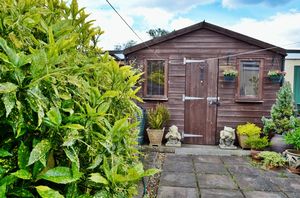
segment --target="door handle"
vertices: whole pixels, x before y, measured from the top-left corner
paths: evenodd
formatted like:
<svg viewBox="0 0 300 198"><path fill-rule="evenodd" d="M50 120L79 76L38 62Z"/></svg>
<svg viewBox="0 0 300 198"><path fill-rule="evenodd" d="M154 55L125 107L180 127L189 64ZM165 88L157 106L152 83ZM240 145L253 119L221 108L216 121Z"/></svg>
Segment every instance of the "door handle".
<svg viewBox="0 0 300 198"><path fill-rule="evenodd" d="M220 97L207 97L207 100L211 106L213 104L219 105L219 102L218 102L220 99Z"/></svg>

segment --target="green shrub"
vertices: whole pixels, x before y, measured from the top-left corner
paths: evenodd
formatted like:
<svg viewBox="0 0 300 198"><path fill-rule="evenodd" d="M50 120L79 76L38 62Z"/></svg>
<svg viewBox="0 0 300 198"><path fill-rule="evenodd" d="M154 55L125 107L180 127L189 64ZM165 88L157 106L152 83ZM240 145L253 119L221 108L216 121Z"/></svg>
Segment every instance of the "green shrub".
<svg viewBox="0 0 300 198"><path fill-rule="evenodd" d="M293 145L295 149L300 150L300 127L291 132L285 134L284 139L287 144Z"/></svg>
<svg viewBox="0 0 300 198"><path fill-rule="evenodd" d="M135 73L131 66L120 67L108 54L103 54L97 46L97 39L103 32L98 28L92 28L92 21L85 21L88 16L83 9L79 9L76 0L71 1L70 5L58 0L19 0L17 1L0 1L0 108L0 197L63 197L128 197L132 197L137 191L137 182L141 177L155 173L156 169L145 171L137 156L136 141L137 136L135 115L138 109L133 100L140 100L136 95L139 88L133 89L141 74Z"/></svg>
<svg viewBox="0 0 300 198"><path fill-rule="evenodd" d="M258 136L251 136L245 141L246 145L249 145L251 149L260 150L262 150L267 147L270 146L270 143L267 137L262 137L262 138Z"/></svg>
<svg viewBox="0 0 300 198"><path fill-rule="evenodd" d="M168 110L165 106L166 105L161 104L157 104L155 108L151 109L148 110L147 115L147 120L150 128L153 129L161 129L167 125L170 117L170 114Z"/></svg>
<svg viewBox="0 0 300 198"><path fill-rule="evenodd" d="M262 158L263 167L266 168L270 168L281 167L285 165L286 164L286 160L285 159L281 154L271 151L263 151L259 153L258 156Z"/></svg>
<svg viewBox="0 0 300 198"><path fill-rule="evenodd" d="M246 135L250 137L253 136L259 136L261 132L261 128L252 123L248 123L243 125L238 125L237 128L237 134L242 135Z"/></svg>
<svg viewBox="0 0 300 198"><path fill-rule="evenodd" d="M264 125L264 129L263 130L265 134L273 133L274 132L278 134L282 134L287 133L295 129L297 122L296 118L294 117L294 113L293 94L291 88L291 86L289 82L285 82L278 92L277 95L276 101L273 105L271 109L271 118L269 119L263 117L262 120Z"/></svg>

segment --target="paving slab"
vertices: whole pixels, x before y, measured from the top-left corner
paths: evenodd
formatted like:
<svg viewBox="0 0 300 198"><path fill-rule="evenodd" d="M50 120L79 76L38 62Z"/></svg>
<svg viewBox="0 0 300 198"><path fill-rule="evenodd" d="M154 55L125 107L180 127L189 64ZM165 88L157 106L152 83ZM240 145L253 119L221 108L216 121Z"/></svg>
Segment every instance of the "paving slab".
<svg viewBox="0 0 300 198"><path fill-rule="evenodd" d="M193 159L195 163L212 163L219 164L223 164L219 156L193 156Z"/></svg>
<svg viewBox="0 0 300 198"><path fill-rule="evenodd" d="M248 157L231 156L230 156L221 156L220 158L225 164L226 165L238 165L236 164L243 165L250 165L250 161Z"/></svg>
<svg viewBox="0 0 300 198"><path fill-rule="evenodd" d="M224 164L205 163L196 163L194 164L196 171L196 172L201 173L216 174L221 175L225 174L229 174L229 172L227 170L224 166Z"/></svg>
<svg viewBox="0 0 300 198"><path fill-rule="evenodd" d="M299 193L293 192L285 192L286 195L290 198L299 198L300 197Z"/></svg>
<svg viewBox="0 0 300 198"><path fill-rule="evenodd" d="M280 190L277 185L276 185L272 183L268 179L261 176L256 176L240 175L236 175L238 176L234 176L237 183L240 188L241 189L247 191L280 191Z"/></svg>
<svg viewBox="0 0 300 198"><path fill-rule="evenodd" d="M194 170L192 162L177 162L169 160L167 160L163 165L163 170L169 172L178 172L178 171L182 172L186 173L184 172L190 173L194 172Z"/></svg>
<svg viewBox="0 0 300 198"><path fill-rule="evenodd" d="M272 184L279 186L280 189L285 192L295 192L299 193L299 198L300 196L300 178L287 178L271 177L270 179L269 177L270 183L274 183Z"/></svg>
<svg viewBox="0 0 300 198"><path fill-rule="evenodd" d="M240 191L236 190L232 190L218 189L201 189L201 198L242 198L244 197Z"/></svg>
<svg viewBox="0 0 300 198"><path fill-rule="evenodd" d="M197 188L191 188L177 187L165 186L161 186L158 191L158 198L198 198L199 196Z"/></svg>
<svg viewBox="0 0 300 198"><path fill-rule="evenodd" d="M253 175L257 176L262 174L262 173L261 169L256 168L251 166L252 165L231 165L227 167L229 172L233 173L231 174L240 175Z"/></svg>
<svg viewBox="0 0 300 198"><path fill-rule="evenodd" d="M286 195L280 192L273 192L257 191L245 191L243 192L246 198L289 198Z"/></svg>
<svg viewBox="0 0 300 198"><path fill-rule="evenodd" d="M163 171L161 175L160 181L160 185L163 186L183 187L194 187L194 189L197 185L196 183L195 174L193 173L183 173L179 171L177 172L167 172Z"/></svg>
<svg viewBox="0 0 300 198"><path fill-rule="evenodd" d="M202 188L223 189L236 189L238 188L231 177L232 176L226 175L208 174L201 174L197 177L198 179L199 185L200 187L200 191Z"/></svg>
<svg viewBox="0 0 300 198"><path fill-rule="evenodd" d="M167 161L184 162L192 162L192 157L189 155L179 155L171 154L167 154L165 159L165 163Z"/></svg>

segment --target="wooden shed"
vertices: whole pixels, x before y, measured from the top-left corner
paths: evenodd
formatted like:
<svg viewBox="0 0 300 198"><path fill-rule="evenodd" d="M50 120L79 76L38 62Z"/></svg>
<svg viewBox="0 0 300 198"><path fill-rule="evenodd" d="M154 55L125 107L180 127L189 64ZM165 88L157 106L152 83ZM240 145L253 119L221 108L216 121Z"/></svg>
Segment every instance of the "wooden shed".
<svg viewBox="0 0 300 198"><path fill-rule="evenodd" d="M164 103L170 111L171 115L170 125L175 125L185 133L184 143L213 145L218 143L220 130L225 126L235 127L250 121L261 126L261 116L269 116L271 107L276 98L276 93L280 87L280 83L271 82L267 76L268 70L283 70L284 60L286 53L284 49L206 22L202 22L173 32L164 36L150 40L126 49L124 53L127 61L133 63L144 70L144 77L143 88L140 94L145 101L142 105L146 108L154 107L158 103ZM238 72L238 77L232 82L224 81L223 70L234 67Z"/></svg>

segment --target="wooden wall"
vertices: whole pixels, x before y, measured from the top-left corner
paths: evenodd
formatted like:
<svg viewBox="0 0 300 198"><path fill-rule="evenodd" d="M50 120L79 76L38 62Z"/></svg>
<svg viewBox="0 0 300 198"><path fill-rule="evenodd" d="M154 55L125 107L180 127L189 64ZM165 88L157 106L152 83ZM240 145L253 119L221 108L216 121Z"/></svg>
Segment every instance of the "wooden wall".
<svg viewBox="0 0 300 198"><path fill-rule="evenodd" d="M269 115L271 106L275 101L277 91L281 85L272 83L267 78L267 72L271 69L280 69L281 62L283 57L281 55L268 51L262 51L251 54L219 60L219 72L218 95L220 98L220 105L217 112L217 137L219 132L225 125L235 127L246 122L253 122L257 124L261 124L261 117ZM200 29L153 46L149 50L148 48L137 51L126 56L130 60L136 60L136 65L143 65L145 59L166 59L169 61L168 68L168 101L146 101L141 105L147 108L153 107L158 102L164 102L170 110L171 116L170 125L174 124L178 126L180 130L184 130L184 103L182 100L182 95L185 94L185 66L183 63L183 57L192 58L203 59L224 56L231 54L235 54L260 49L260 48L230 37L205 29ZM237 58L264 58L263 77L263 103L237 103L235 100L235 95L237 91L237 83L230 83L224 82L222 72L222 65L232 65L237 66Z"/></svg>

